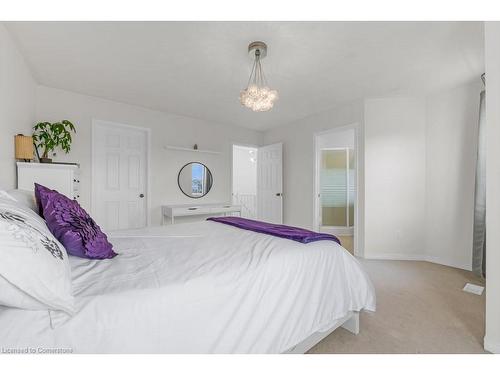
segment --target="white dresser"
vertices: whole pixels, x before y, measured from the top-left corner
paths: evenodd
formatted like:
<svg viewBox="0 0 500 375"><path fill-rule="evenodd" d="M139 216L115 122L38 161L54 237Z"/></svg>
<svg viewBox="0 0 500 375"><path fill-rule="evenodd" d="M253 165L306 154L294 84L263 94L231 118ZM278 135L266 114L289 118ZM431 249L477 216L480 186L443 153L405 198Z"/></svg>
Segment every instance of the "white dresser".
<svg viewBox="0 0 500 375"><path fill-rule="evenodd" d="M217 203L213 204L201 204L185 205L187 204L179 205L168 205L162 206L162 224L165 224L169 219L171 224L174 224L176 217L181 217L203 215L216 215L238 213L241 217L241 206L221 203Z"/></svg>
<svg viewBox="0 0 500 375"><path fill-rule="evenodd" d="M17 188L24 190L34 191L34 182L38 183L52 189L56 190L70 198L78 200L80 197L80 179L79 181L80 170L78 165L57 164L47 163L33 163L17 162Z"/></svg>

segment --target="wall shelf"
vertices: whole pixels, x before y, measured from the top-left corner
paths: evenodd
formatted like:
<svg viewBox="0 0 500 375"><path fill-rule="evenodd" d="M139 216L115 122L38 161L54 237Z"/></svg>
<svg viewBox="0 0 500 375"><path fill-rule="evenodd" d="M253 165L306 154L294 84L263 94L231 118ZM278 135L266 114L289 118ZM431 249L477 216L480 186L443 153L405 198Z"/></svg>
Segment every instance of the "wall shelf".
<svg viewBox="0 0 500 375"><path fill-rule="evenodd" d="M193 152L198 153L218 154L221 154L221 152L212 150L195 149L193 148L181 147L169 145L168 145L163 148L170 150L181 151Z"/></svg>

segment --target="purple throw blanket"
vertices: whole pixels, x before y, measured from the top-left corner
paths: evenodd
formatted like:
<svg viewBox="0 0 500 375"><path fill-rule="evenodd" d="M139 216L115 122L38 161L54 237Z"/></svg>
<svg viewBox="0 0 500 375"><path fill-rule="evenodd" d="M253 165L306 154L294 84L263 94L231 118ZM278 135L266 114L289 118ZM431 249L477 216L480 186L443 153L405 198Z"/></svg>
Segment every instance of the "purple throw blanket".
<svg viewBox="0 0 500 375"><path fill-rule="evenodd" d="M267 223L265 222L247 219L239 217L229 216L227 217L211 217L206 220L208 220L217 222L256 232L292 240L306 244L307 243L324 240L329 240L337 242L340 246L340 240L334 235L323 233L319 233L300 228L283 225Z"/></svg>

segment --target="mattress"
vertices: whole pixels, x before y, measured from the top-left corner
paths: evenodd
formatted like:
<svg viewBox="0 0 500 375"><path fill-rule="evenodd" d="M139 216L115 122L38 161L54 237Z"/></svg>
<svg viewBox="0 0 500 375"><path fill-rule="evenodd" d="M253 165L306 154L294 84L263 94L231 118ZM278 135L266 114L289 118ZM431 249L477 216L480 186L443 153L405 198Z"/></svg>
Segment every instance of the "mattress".
<svg viewBox="0 0 500 375"><path fill-rule="evenodd" d="M70 257L73 290L78 311L73 317L58 311L31 311L0 307L0 345L4 348L55 348L77 353L279 353L284 352L317 331L325 330L351 311L375 310L375 296L374 287L359 262L334 241L322 241L305 244L237 228L219 223L206 221L110 233L109 238L119 256L106 260L92 260Z"/></svg>

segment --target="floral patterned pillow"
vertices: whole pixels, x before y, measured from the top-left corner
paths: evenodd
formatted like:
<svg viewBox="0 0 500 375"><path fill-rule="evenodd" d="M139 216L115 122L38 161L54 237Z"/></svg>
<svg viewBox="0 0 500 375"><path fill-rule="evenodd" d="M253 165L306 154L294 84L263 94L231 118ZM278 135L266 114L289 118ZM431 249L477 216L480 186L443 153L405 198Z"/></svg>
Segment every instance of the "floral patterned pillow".
<svg viewBox="0 0 500 375"><path fill-rule="evenodd" d="M75 256L92 259L103 259L112 258L117 255L113 250L112 245L96 223L80 205L76 200L72 200L54 190L49 189L39 184L35 184L35 193L38 204L49 229L53 234L65 247L68 253Z"/></svg>
<svg viewBox="0 0 500 375"><path fill-rule="evenodd" d="M71 274L67 254L64 248L54 237L50 232L44 222L34 211L23 205L10 199L0 198L0 305L33 310L45 309L62 310L70 313L74 313L74 304L71 285Z"/></svg>

